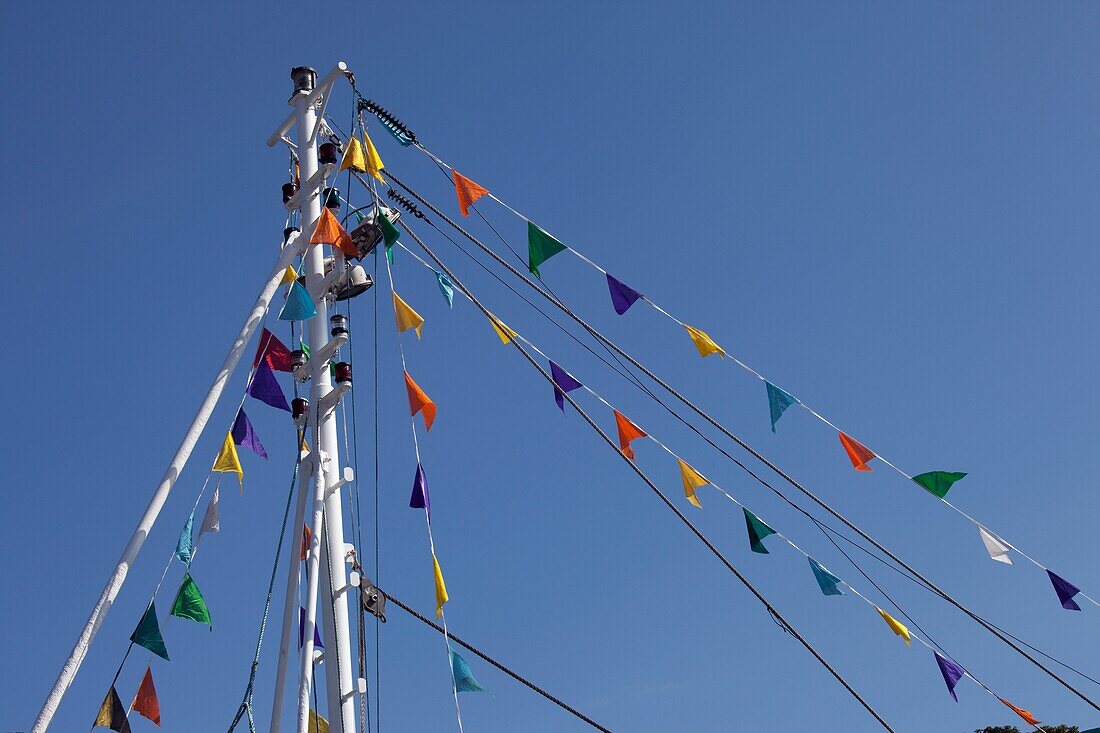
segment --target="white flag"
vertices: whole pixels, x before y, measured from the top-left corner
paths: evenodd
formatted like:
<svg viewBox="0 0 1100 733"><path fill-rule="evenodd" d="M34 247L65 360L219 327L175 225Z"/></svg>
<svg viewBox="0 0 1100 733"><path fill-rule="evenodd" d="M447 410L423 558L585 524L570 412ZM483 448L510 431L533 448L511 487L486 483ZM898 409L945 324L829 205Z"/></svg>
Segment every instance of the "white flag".
<svg viewBox="0 0 1100 733"><path fill-rule="evenodd" d="M218 486L215 489L206 511L200 531L200 535L210 532L215 533L220 531L220 519L218 506L219 498Z"/></svg>
<svg viewBox="0 0 1100 733"><path fill-rule="evenodd" d="M980 525L978 525L980 536L991 559L1000 562L1008 564L1013 564L1008 554L1010 547L997 537Z"/></svg>

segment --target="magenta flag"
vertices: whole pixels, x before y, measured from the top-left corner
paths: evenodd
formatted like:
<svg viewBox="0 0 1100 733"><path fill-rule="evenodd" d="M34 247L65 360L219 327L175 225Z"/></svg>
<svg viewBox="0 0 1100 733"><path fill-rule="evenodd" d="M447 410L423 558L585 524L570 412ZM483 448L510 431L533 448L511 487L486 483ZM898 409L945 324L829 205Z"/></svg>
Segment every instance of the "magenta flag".
<svg viewBox="0 0 1100 733"><path fill-rule="evenodd" d="M264 447L256 434L248 417L242 408L239 410L231 431L232 436L235 444L248 448L261 457L267 460L268 456Z"/></svg>
<svg viewBox="0 0 1100 733"><path fill-rule="evenodd" d="M246 391L250 396L275 408L291 412L290 406L287 401L270 365L266 360L260 362Z"/></svg>
<svg viewBox="0 0 1100 733"><path fill-rule="evenodd" d="M1072 598L1079 592L1079 588L1047 569L1048 576L1055 590L1062 607L1067 610L1080 611L1080 607Z"/></svg>
<svg viewBox="0 0 1100 733"><path fill-rule="evenodd" d="M614 309L618 315L622 315L639 299L644 296L640 293L621 282L608 273L605 272Z"/></svg>
<svg viewBox="0 0 1100 733"><path fill-rule="evenodd" d="M413 508L425 509L430 514L430 498L425 474L420 463L418 462L413 485L409 506Z"/></svg>
<svg viewBox="0 0 1100 733"><path fill-rule="evenodd" d="M555 400L560 409L564 412L564 403L563 392L569 392L583 386L582 384L562 369L551 360L550 363L551 376L555 385L554 390Z"/></svg>

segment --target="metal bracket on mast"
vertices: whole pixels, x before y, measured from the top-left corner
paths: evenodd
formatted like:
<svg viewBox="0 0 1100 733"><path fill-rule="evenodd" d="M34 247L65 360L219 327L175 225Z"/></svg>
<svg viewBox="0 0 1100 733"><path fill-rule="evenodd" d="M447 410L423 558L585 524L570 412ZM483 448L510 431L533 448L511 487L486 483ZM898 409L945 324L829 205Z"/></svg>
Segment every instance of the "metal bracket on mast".
<svg viewBox="0 0 1100 733"><path fill-rule="evenodd" d="M330 494L340 489L345 485L354 481L354 470L349 466L345 466L343 469L343 473L342 478L333 484L327 487L325 493L326 497Z"/></svg>
<svg viewBox="0 0 1100 733"><path fill-rule="evenodd" d="M348 67L345 62L339 62L323 79L318 82L312 91L308 92L305 102L307 106L314 106L323 99L327 99L332 86L339 77L347 75ZM282 137L287 134L297 121L297 112L292 112L266 141L267 147L273 147L277 145ZM299 95L306 92L300 92L289 99L290 106L295 106ZM312 134L316 135L316 125ZM324 119L322 114L318 119Z"/></svg>
<svg viewBox="0 0 1100 733"><path fill-rule="evenodd" d="M296 379L300 381L307 381L310 377L312 365L315 361L322 363L327 362L333 358L338 350L348 341L349 337L345 334L341 334L334 337L323 346L311 353L310 357L303 363L298 365L293 372Z"/></svg>

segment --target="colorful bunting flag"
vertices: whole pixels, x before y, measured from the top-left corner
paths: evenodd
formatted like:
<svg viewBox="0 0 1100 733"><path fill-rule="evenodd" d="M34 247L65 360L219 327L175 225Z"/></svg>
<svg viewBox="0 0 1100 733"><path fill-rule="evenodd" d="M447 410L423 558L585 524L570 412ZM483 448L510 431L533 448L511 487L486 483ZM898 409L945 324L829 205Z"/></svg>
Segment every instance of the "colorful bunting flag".
<svg viewBox="0 0 1100 733"><path fill-rule="evenodd" d="M913 481L920 485L928 491L941 499L946 495L954 483L965 477L968 473L960 472L931 471L912 477Z"/></svg>
<svg viewBox="0 0 1100 733"><path fill-rule="evenodd" d="M202 595L190 574L186 573L175 599L170 615L195 621L204 624L211 625L209 610Z"/></svg>
<svg viewBox="0 0 1100 733"><path fill-rule="evenodd" d="M378 223L383 234L383 239L386 247L391 247L399 240L399 231L384 213L379 213ZM390 261L392 262L392 257Z"/></svg>
<svg viewBox="0 0 1100 733"><path fill-rule="evenodd" d="M437 619L441 615L443 606L449 599L440 566L436 557L433 552L433 566L436 602L437 609L436 614Z"/></svg>
<svg viewBox="0 0 1100 733"><path fill-rule="evenodd" d="M246 391L248 395L275 408L290 412L291 409L280 386L278 381L270 367L264 362L258 366Z"/></svg>
<svg viewBox="0 0 1100 733"><path fill-rule="evenodd" d="M1042 722L1035 718L1033 714L1029 711L1018 707L1003 698L998 698L1004 705L1011 709L1022 719L1031 725L1038 725Z"/></svg>
<svg viewBox="0 0 1100 733"><path fill-rule="evenodd" d="M754 513L743 507L743 512L745 517L748 536L750 544L750 549L754 552L762 554L770 554L766 547L762 543L762 539L777 532L757 517Z"/></svg>
<svg viewBox="0 0 1100 733"><path fill-rule="evenodd" d="M298 649L303 648L304 644L306 613L304 608L300 606L299 622L299 630ZM319 630L316 624L314 626L314 649L324 649Z"/></svg>
<svg viewBox="0 0 1100 733"><path fill-rule="evenodd" d="M255 432L251 423L243 408L239 410L234 422L231 432L235 444L248 448L259 456L264 459L268 458L266 451Z"/></svg>
<svg viewBox="0 0 1100 733"><path fill-rule="evenodd" d="M285 321L303 321L311 319L316 316L316 307L308 292L301 282L295 281L288 292L286 300L278 318Z"/></svg>
<svg viewBox="0 0 1100 733"><path fill-rule="evenodd" d="M858 471L869 472L873 470L866 464L871 460L875 458L875 454L860 443L843 432L838 432L839 438L854 468Z"/></svg>
<svg viewBox="0 0 1100 733"><path fill-rule="evenodd" d="M838 586L842 581L823 566L812 558L807 558L817 582L823 594L827 596L836 595L844 595L844 591Z"/></svg>
<svg viewBox="0 0 1100 733"><path fill-rule="evenodd" d="M417 468L414 477L414 481L409 506L413 508L425 509L430 516L430 497L426 477L421 464L418 462Z"/></svg>
<svg viewBox="0 0 1100 733"><path fill-rule="evenodd" d="M442 294L447 301L449 306L453 308L454 292L454 288L453 284L449 278L445 273L436 271L436 276L439 287Z"/></svg>
<svg viewBox="0 0 1100 733"><path fill-rule="evenodd" d="M370 137L364 132L364 139L366 150L366 161L367 172L372 176L385 185L389 185L381 175L384 165Z"/></svg>
<svg viewBox="0 0 1100 733"><path fill-rule="evenodd" d="M564 412L564 398L563 393L570 392L583 386L582 384L551 360L549 363L551 375L554 385L554 395L555 401L559 408Z"/></svg>
<svg viewBox="0 0 1100 733"><path fill-rule="evenodd" d="M696 489L703 486L707 485L709 481L683 460L678 458L679 467L683 486L688 502L697 507L702 508L701 504L696 495Z"/></svg>
<svg viewBox="0 0 1100 733"><path fill-rule="evenodd" d="M900 637L902 637L907 645L911 645L911 636L907 627L895 619L889 614L880 608L875 607L882 618L893 632Z"/></svg>
<svg viewBox="0 0 1100 733"><path fill-rule="evenodd" d="M349 140L338 170L341 171L348 169L358 172L363 173L367 172L366 162L363 147L358 140L353 136Z"/></svg>
<svg viewBox="0 0 1100 733"><path fill-rule="evenodd" d="M262 358L266 360L269 366L274 370L288 372L292 372L291 351L273 334L268 329L264 328L261 336L256 354L252 365L255 370Z"/></svg>
<svg viewBox="0 0 1100 733"><path fill-rule="evenodd" d="M398 331L402 333L410 329L414 330L419 340L422 335L422 330L424 322L424 318L409 306L400 296L393 292L392 294Z"/></svg>
<svg viewBox="0 0 1100 733"><path fill-rule="evenodd" d="M322 211L310 241L310 245L327 244L340 249L347 257L358 257L358 250L347 231L342 227L336 217L328 207L322 207ZM303 318L296 318L292 320L306 320ZM300 285L297 280L295 284Z"/></svg>
<svg viewBox="0 0 1100 733"><path fill-rule="evenodd" d="M219 488L215 486L213 494L207 507L199 534L212 533L220 532L219 495Z"/></svg>
<svg viewBox="0 0 1100 733"><path fill-rule="evenodd" d="M797 401L794 397L784 390L775 385L769 381L765 380L765 382L770 412L771 424L771 431L776 434L776 424L786 409Z"/></svg>
<svg viewBox="0 0 1100 733"><path fill-rule="evenodd" d="M490 316L490 321L491 325L503 344L508 345L511 341L516 338L517 333L501 321L494 316Z"/></svg>
<svg viewBox="0 0 1100 733"><path fill-rule="evenodd" d="M960 679L966 674L963 668L953 661L942 656L933 650L935 659L943 677L946 685L953 699L958 702L955 687Z"/></svg>
<svg viewBox="0 0 1100 733"><path fill-rule="evenodd" d="M454 687L457 692L477 692L484 691L484 687L479 683L473 675L466 661L458 654L452 650L449 650L450 660Z"/></svg>
<svg viewBox="0 0 1100 733"><path fill-rule="evenodd" d="M123 705L113 684L104 700L93 724L93 728L102 726L121 733L130 733L131 729L128 723L126 710Z"/></svg>
<svg viewBox="0 0 1100 733"><path fill-rule="evenodd" d="M227 432L225 439L219 453L211 470L214 472L233 472L237 474L243 491L243 472L231 433Z"/></svg>
<svg viewBox="0 0 1100 733"><path fill-rule="evenodd" d="M436 415L436 405L414 381L406 370L404 374L410 408L410 416L413 416L419 412L422 414L426 430L430 431Z"/></svg>
<svg viewBox="0 0 1100 733"><path fill-rule="evenodd" d="M301 545L300 560L303 561L307 560L311 545L312 537L312 533L308 524L303 524L302 540Z"/></svg>
<svg viewBox="0 0 1100 733"><path fill-rule="evenodd" d="M469 216L468 210L471 205L483 196L489 193L488 189L481 186L470 179L458 173L457 170L452 169L452 173L460 210L462 215L465 217Z"/></svg>
<svg viewBox="0 0 1100 733"><path fill-rule="evenodd" d="M192 510L182 530L177 542L177 547L175 553L176 557L183 563L189 564L192 560L194 548L193 539L194 509Z"/></svg>
<svg viewBox="0 0 1100 733"><path fill-rule="evenodd" d="M635 460L635 453L630 444L633 440L647 436L647 434L635 425L628 419L616 410L613 411L617 427L621 453L631 460Z"/></svg>
<svg viewBox="0 0 1100 733"><path fill-rule="evenodd" d="M307 726L307 733L329 733L329 722L322 716L310 708L308 713Z"/></svg>
<svg viewBox="0 0 1100 733"><path fill-rule="evenodd" d="M1079 588L1068 581L1062 578L1048 569L1046 571L1062 606L1065 610L1081 611L1080 607L1072 598L1079 592Z"/></svg>
<svg viewBox="0 0 1100 733"><path fill-rule="evenodd" d="M1011 565L1013 564L1008 552L1011 548L996 536L982 526L978 525L979 534L988 554L992 560Z"/></svg>
<svg viewBox="0 0 1100 733"><path fill-rule="evenodd" d="M540 279L539 266L551 257L567 248L565 245L529 220L528 225L529 255L529 271Z"/></svg>
<svg viewBox="0 0 1100 733"><path fill-rule="evenodd" d="M712 354L718 353L723 359L726 355L725 350L721 347L706 333L694 327L684 324L684 326L702 358Z"/></svg>
<svg viewBox="0 0 1100 733"><path fill-rule="evenodd" d="M639 299L643 297L641 293L626 285L608 273L605 273L614 309L617 314L621 316Z"/></svg>
<svg viewBox="0 0 1100 733"><path fill-rule="evenodd" d="M159 627L155 607L155 601L150 603L130 638L132 642L147 649L166 660L170 661Z"/></svg>
<svg viewBox="0 0 1100 733"><path fill-rule="evenodd" d="M159 727L161 724L159 702L153 682L150 668L148 666L131 706L132 710L151 721Z"/></svg>
<svg viewBox="0 0 1100 733"><path fill-rule="evenodd" d="M279 283L280 286L290 284L297 280L298 274L292 265L288 265L285 270Z"/></svg>

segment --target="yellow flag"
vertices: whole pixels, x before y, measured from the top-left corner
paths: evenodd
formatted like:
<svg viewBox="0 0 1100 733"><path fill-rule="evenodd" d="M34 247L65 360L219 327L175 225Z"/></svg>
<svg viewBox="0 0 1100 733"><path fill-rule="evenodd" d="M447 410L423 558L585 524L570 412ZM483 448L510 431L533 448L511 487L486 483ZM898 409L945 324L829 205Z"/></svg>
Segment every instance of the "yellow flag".
<svg viewBox="0 0 1100 733"><path fill-rule="evenodd" d="M292 265L288 265L284 272L279 284L280 286L290 284L296 281L298 277L298 274Z"/></svg>
<svg viewBox="0 0 1100 733"><path fill-rule="evenodd" d="M682 460L678 458L682 481L686 497L689 502L698 508L702 508L695 491L698 488L708 484L710 482L700 474L692 467Z"/></svg>
<svg viewBox="0 0 1100 733"><path fill-rule="evenodd" d="M351 168L349 169L359 172L367 172L367 166L362 146L356 138L352 137L349 141L339 168L340 171Z"/></svg>
<svg viewBox="0 0 1100 733"><path fill-rule="evenodd" d="M496 333L501 340L503 344L508 345L517 336L516 332L510 328L505 324L494 317L490 317L490 321L493 328Z"/></svg>
<svg viewBox="0 0 1100 733"><path fill-rule="evenodd" d="M910 633L907 627L898 621L881 609L876 607L880 615L895 634L903 638L907 645L911 645L910 638Z"/></svg>
<svg viewBox="0 0 1100 733"><path fill-rule="evenodd" d="M437 618L441 615L443 606L449 599L443 576L437 559L433 553L435 592L437 608L436 614Z"/></svg>
<svg viewBox="0 0 1100 733"><path fill-rule="evenodd" d="M684 324L701 357L716 353L724 358L726 354L725 350L715 343L711 337L706 333L691 326Z"/></svg>
<svg viewBox="0 0 1100 733"><path fill-rule="evenodd" d="M232 472L237 473L243 490L243 472L232 436L231 432L227 432L221 448L213 466L212 471L217 472Z"/></svg>
<svg viewBox="0 0 1100 733"><path fill-rule="evenodd" d="M307 733L329 733L329 724L327 720L310 708L308 714Z"/></svg>
<svg viewBox="0 0 1100 733"><path fill-rule="evenodd" d="M403 332L411 329L415 330L418 340L421 336L424 319L394 292L393 299L395 309L397 325L399 332Z"/></svg>
<svg viewBox="0 0 1100 733"><path fill-rule="evenodd" d="M366 169L369 174L384 184L387 184L380 172L384 169L384 165L370 137L364 132L364 138L366 149Z"/></svg>

